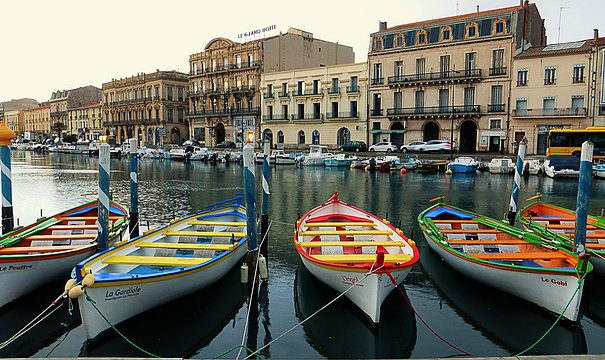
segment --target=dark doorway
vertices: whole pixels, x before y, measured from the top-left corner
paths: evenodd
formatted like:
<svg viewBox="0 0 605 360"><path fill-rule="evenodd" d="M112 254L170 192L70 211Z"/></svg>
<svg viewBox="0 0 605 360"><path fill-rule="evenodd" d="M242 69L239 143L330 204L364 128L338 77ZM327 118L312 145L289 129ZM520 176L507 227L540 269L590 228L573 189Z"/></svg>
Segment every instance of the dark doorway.
<svg viewBox="0 0 605 360"><path fill-rule="evenodd" d="M267 143L268 142L270 146L270 148L273 148L273 135L271 130L269 129L267 129L263 131L263 137L262 139L263 143Z"/></svg>
<svg viewBox="0 0 605 360"><path fill-rule="evenodd" d="M476 152L477 134L477 125L472 121L465 121L460 128L460 144L459 148L461 153L471 153Z"/></svg>
<svg viewBox="0 0 605 360"><path fill-rule="evenodd" d="M391 129L392 131L395 130L396 132L391 132L390 137L390 141L399 148L401 146L404 144L404 129L405 131L404 125L400 122L396 122L392 124Z"/></svg>
<svg viewBox="0 0 605 360"><path fill-rule="evenodd" d="M423 132L423 141L437 140L438 139L440 134L439 125L435 122L432 122L432 121L425 124Z"/></svg>
<svg viewBox="0 0 605 360"><path fill-rule="evenodd" d="M215 133L216 145L217 145L222 142L225 141L225 128L223 124L219 122L215 127Z"/></svg>
<svg viewBox="0 0 605 360"><path fill-rule="evenodd" d="M180 144L181 138L180 134L180 130L176 127L174 127L171 131L171 137L170 135L171 143L176 144Z"/></svg>
<svg viewBox="0 0 605 360"><path fill-rule="evenodd" d="M537 154L540 155L544 155L546 154L547 144L547 138L548 134L546 133L539 133L537 137Z"/></svg>
<svg viewBox="0 0 605 360"><path fill-rule="evenodd" d="M501 141L500 136L490 136L489 139L489 146L488 151L491 152L498 152L500 151L501 143L500 145Z"/></svg>

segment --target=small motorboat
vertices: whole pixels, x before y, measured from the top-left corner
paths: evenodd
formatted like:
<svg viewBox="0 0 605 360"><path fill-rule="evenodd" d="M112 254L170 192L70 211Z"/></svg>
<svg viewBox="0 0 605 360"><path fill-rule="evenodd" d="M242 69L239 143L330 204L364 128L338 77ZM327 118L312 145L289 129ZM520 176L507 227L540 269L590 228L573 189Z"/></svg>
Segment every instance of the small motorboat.
<svg viewBox="0 0 605 360"><path fill-rule="evenodd" d="M480 162L476 159L469 157L459 157L454 159L454 161L448 164L448 168L454 173L474 173L478 170Z"/></svg>
<svg viewBox="0 0 605 360"><path fill-rule="evenodd" d="M430 247L454 269L475 280L528 301L572 321L578 320L585 274L592 272L593 266L569 250L547 245L546 240L534 233L520 230L505 223L449 205L437 203L423 211L418 217L418 223Z"/></svg>
<svg viewBox="0 0 605 360"><path fill-rule="evenodd" d="M174 221L132 240L98 254L79 263L72 272L72 277L79 283L89 273L94 277L94 284L86 288L87 296L80 296L78 300L84 333L88 339L93 339L109 328L107 321L100 315L96 308L103 314L110 323L116 325L140 313L203 288L217 281L227 274L239 261L247 251L246 220L245 208L242 204L243 197L239 196L227 202L223 201L209 206L206 211ZM94 301L94 305L87 300L88 296Z"/></svg>
<svg viewBox="0 0 605 360"><path fill-rule="evenodd" d="M325 161L325 166L328 167L350 167L352 162L358 160L358 157L347 153L340 153L330 158L326 158Z"/></svg>
<svg viewBox="0 0 605 360"><path fill-rule="evenodd" d="M2 287L0 294L0 307L51 281L59 279L66 274L80 261L94 254L97 250L98 227L96 223L98 215L98 201L94 201L49 217L41 218L37 222L25 227L19 228L0 237L0 283ZM109 219L110 223L108 242L109 246L118 240L128 239L129 214L126 208L111 201Z"/></svg>
<svg viewBox="0 0 605 360"><path fill-rule="evenodd" d="M526 205L517 215L521 224L527 229L535 232L555 245L573 249L573 239L575 235L576 223L576 211L539 201ZM598 216L589 216L587 220L586 240L585 247L588 252L594 254L590 259L596 270L600 275L605 275L605 219Z"/></svg>
<svg viewBox="0 0 605 360"><path fill-rule="evenodd" d="M531 159L529 160L525 160L523 165L522 174L523 176L534 175L538 175L543 172L543 167L541 162L537 159Z"/></svg>
<svg viewBox="0 0 605 360"><path fill-rule="evenodd" d="M593 174L596 178L605 179L605 163L601 163L599 164L593 165Z"/></svg>
<svg viewBox="0 0 605 360"><path fill-rule="evenodd" d="M421 163L416 154L405 154L403 158L399 160L400 162L406 170L416 170Z"/></svg>
<svg viewBox="0 0 605 360"><path fill-rule="evenodd" d="M514 172L515 167L515 163L509 158L504 157L502 158L496 158L492 159L488 165L488 169L490 173L495 174L510 174Z"/></svg>
<svg viewBox="0 0 605 360"><path fill-rule="evenodd" d="M445 161L424 161L418 166L416 170L422 174L430 174L445 173L447 169L448 163Z"/></svg>
<svg viewBox="0 0 605 360"><path fill-rule="evenodd" d="M353 160L350 165L350 168L353 169L361 169L365 168L364 160L358 159L357 160Z"/></svg>
<svg viewBox="0 0 605 360"><path fill-rule="evenodd" d="M99 147L100 143L96 141L93 141L89 143L88 148L88 155L91 156L98 156L99 152Z"/></svg>
<svg viewBox="0 0 605 360"><path fill-rule="evenodd" d="M305 155L303 165L308 166L325 166L325 159L330 158L334 155L329 152L327 146L319 145L310 145L310 150L309 154Z"/></svg>
<svg viewBox="0 0 605 360"><path fill-rule="evenodd" d="M164 155L164 159L166 159L178 161L184 161L186 157L186 153L185 149L177 147L178 148L173 148L168 151L170 152L165 152Z"/></svg>
<svg viewBox="0 0 605 360"><path fill-rule="evenodd" d="M273 150L270 156L270 157L269 161L277 165L294 165L295 163L295 156L292 152L292 154L288 154L286 153L282 150Z"/></svg>
<svg viewBox="0 0 605 360"><path fill-rule="evenodd" d="M414 242L406 237L401 230L395 228L387 221L339 200L336 192L323 204L307 212L297 223L294 238L294 244L305 267L317 278L338 292L348 290L344 295L364 312L373 323L380 323L380 312L383 301L395 287L391 280L391 275L399 285L405 279L411 268L419 260L419 254Z"/></svg>
<svg viewBox="0 0 605 360"><path fill-rule="evenodd" d="M391 161L385 159L381 157L377 157L379 158L370 158L362 161L363 169L367 171L379 171L388 172L390 171Z"/></svg>
<svg viewBox="0 0 605 360"><path fill-rule="evenodd" d="M543 168L546 175L552 178L578 178L579 176L580 158L577 156L549 156L544 162Z"/></svg>

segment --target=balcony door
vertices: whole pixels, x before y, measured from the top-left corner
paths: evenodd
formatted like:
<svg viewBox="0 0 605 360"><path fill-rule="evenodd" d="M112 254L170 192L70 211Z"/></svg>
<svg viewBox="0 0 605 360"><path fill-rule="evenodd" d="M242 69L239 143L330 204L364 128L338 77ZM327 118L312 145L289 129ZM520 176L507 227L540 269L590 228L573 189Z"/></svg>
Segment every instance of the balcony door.
<svg viewBox="0 0 605 360"><path fill-rule="evenodd" d="M494 85L491 89L491 111L504 111L503 106L503 102L502 98L503 94L503 86L501 85Z"/></svg>
<svg viewBox="0 0 605 360"><path fill-rule="evenodd" d="M475 94L475 88L473 87L468 87L464 89L464 110L467 111L472 111L474 106Z"/></svg>
<svg viewBox="0 0 605 360"><path fill-rule="evenodd" d="M402 92L395 92L393 101L394 107L396 110L397 111L401 109L402 107Z"/></svg>
<svg viewBox="0 0 605 360"><path fill-rule="evenodd" d="M415 92L415 112L418 113L423 113L424 109L424 91L420 90Z"/></svg>
<svg viewBox="0 0 605 360"><path fill-rule="evenodd" d="M440 58L440 74L442 78L446 78L449 77L450 65L450 55L442 55Z"/></svg>
<svg viewBox="0 0 605 360"><path fill-rule="evenodd" d="M449 100L449 89L440 89L439 92L439 111L440 113L444 113L448 112Z"/></svg>
<svg viewBox="0 0 605 360"><path fill-rule="evenodd" d="M472 52L470 53L466 53L465 58L465 72L467 76L468 76L472 75L474 68L475 70L476 64L476 53Z"/></svg>
<svg viewBox="0 0 605 360"><path fill-rule="evenodd" d="M543 115L548 116L553 116L555 113L555 98L553 97L544 97L543 102Z"/></svg>

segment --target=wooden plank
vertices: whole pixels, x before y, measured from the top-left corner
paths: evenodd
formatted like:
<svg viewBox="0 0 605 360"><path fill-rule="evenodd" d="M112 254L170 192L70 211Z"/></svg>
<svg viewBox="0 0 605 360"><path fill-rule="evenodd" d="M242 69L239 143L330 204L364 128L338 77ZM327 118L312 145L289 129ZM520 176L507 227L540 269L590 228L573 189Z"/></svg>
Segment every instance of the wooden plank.
<svg viewBox="0 0 605 360"><path fill-rule="evenodd" d="M308 236L329 235L391 235L394 233L389 230L311 230L309 231L305 231L299 232L299 236Z"/></svg>
<svg viewBox="0 0 605 360"><path fill-rule="evenodd" d="M198 265L212 259L208 258L197 258L175 257L166 257L144 256L116 256L118 255L109 257L102 262L108 264L140 265L157 266L173 266L178 267Z"/></svg>
<svg viewBox="0 0 605 360"><path fill-rule="evenodd" d="M549 229L574 229L576 228L575 225L568 225L552 224L548 224L547 227ZM590 230L594 230L598 228L593 225L587 225L587 229Z"/></svg>
<svg viewBox="0 0 605 360"><path fill-rule="evenodd" d="M187 236L210 237L232 237L232 235L235 237L243 237L247 235L246 232L215 232L193 231L169 231L164 233L164 235L169 236Z"/></svg>
<svg viewBox="0 0 605 360"><path fill-rule="evenodd" d="M376 261L376 254L338 254L334 255L312 255L312 257L318 260L333 263L372 263ZM403 263L408 261L412 259L412 256L407 254L385 254L385 262L395 263L393 262Z"/></svg>
<svg viewBox="0 0 605 360"><path fill-rule="evenodd" d="M97 239L97 234L79 234L75 235L71 234L65 235L53 235L47 234L49 235L31 235L26 237L25 239L30 240L76 240L93 239Z"/></svg>
<svg viewBox="0 0 605 360"><path fill-rule="evenodd" d="M474 245L472 244L481 245L520 245L518 244L527 245L534 245L526 241L510 239L512 240L506 240L451 240L447 241L451 245Z"/></svg>
<svg viewBox="0 0 605 360"><path fill-rule="evenodd" d="M71 230L88 229L92 229L96 230L98 229L97 225L91 224L93 225L57 225L51 226L47 229L52 230Z"/></svg>
<svg viewBox="0 0 605 360"><path fill-rule="evenodd" d="M308 227L327 227L348 226L376 226L375 222L370 221L366 222L310 222L302 224Z"/></svg>
<svg viewBox="0 0 605 360"><path fill-rule="evenodd" d="M32 253L48 253L66 251L77 249L84 247L85 246L73 246L44 246L22 247L12 247L0 248L0 255L10 255Z"/></svg>
<svg viewBox="0 0 605 360"><path fill-rule="evenodd" d="M481 259L488 260L521 260L528 259L526 260L543 259L565 259L570 257L564 253L560 252L552 252L530 252L508 253L467 253L467 255Z"/></svg>
<svg viewBox="0 0 605 360"><path fill-rule="evenodd" d="M66 216L59 218L64 221L75 220L91 220L95 221L99 218L95 216ZM121 219L126 217L124 216L109 216L109 220L116 220Z"/></svg>
<svg viewBox="0 0 605 360"><path fill-rule="evenodd" d="M503 233L503 231L494 229L440 229L439 231L443 233L452 233L469 234L490 233Z"/></svg>
<svg viewBox="0 0 605 360"><path fill-rule="evenodd" d="M296 242L296 245L307 248L314 248L326 246L346 246L350 247L363 246L393 246L400 247L408 245L404 242L396 241L315 241L311 242Z"/></svg>
<svg viewBox="0 0 605 360"><path fill-rule="evenodd" d="M194 225L206 225L225 226L246 226L246 222L239 222L219 221L212 221L200 220L197 220L189 222L189 224Z"/></svg>
<svg viewBox="0 0 605 360"><path fill-rule="evenodd" d="M142 242L137 245L138 247L143 248L167 248L171 249L194 250L230 250L234 248L236 244L207 244L185 243L180 243L158 242Z"/></svg>

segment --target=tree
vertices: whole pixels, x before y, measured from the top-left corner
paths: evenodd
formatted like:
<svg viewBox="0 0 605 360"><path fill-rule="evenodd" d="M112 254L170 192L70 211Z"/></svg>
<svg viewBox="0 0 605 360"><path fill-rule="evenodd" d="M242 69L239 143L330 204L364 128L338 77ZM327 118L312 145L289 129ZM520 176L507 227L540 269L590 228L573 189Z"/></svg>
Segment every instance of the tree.
<svg viewBox="0 0 605 360"><path fill-rule="evenodd" d="M65 130L65 126L62 122L58 121L56 122L55 122L53 126L55 131L57 131L58 137L60 139L62 139L61 135L63 130Z"/></svg>

